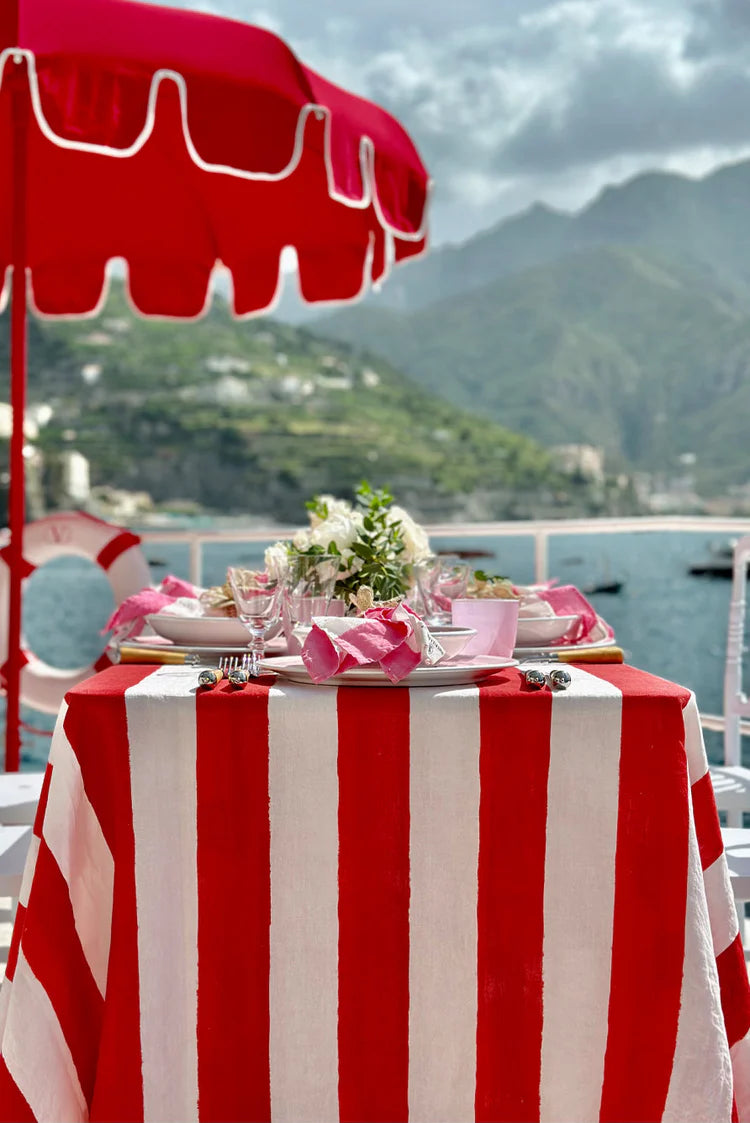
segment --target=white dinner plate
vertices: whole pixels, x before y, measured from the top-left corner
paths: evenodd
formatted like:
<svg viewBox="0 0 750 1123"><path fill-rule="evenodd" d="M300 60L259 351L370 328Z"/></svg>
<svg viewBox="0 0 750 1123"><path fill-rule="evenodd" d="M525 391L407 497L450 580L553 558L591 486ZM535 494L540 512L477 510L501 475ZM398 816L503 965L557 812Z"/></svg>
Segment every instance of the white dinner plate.
<svg viewBox="0 0 750 1123"><path fill-rule="evenodd" d="M560 639L569 631L573 624L580 620L580 614L563 616L523 617L519 615L517 627L517 645L526 647L538 645L551 644Z"/></svg>
<svg viewBox="0 0 750 1123"><path fill-rule="evenodd" d="M210 645L206 644L178 644L159 636L141 636L123 641L129 644L136 644L148 648L163 650L187 654L198 653L207 657L226 655L236 655L240 656L248 654L248 644L239 645L229 644ZM266 641L265 650L269 655L279 655L287 653L287 644L284 636L280 635Z"/></svg>
<svg viewBox="0 0 750 1123"><path fill-rule="evenodd" d="M419 666L398 683L393 684L381 668L372 664L350 668L341 674L333 676L319 685L332 686L346 685L371 686L442 686L471 684L501 669L516 666L519 660L477 655L474 659L463 659L447 660L434 666ZM302 659L297 656L279 656L264 659L261 664L262 671L272 671L292 682L309 685L315 685Z"/></svg>
<svg viewBox="0 0 750 1123"><path fill-rule="evenodd" d="M617 642L614 637L608 637L600 640L575 644L560 644L541 646L531 646L515 647L513 656L521 660L525 657L535 655L553 655L561 651L575 651L586 652L613 645Z"/></svg>
<svg viewBox="0 0 750 1123"><path fill-rule="evenodd" d="M157 634L175 643L193 648L198 646L217 647L237 646L247 648L250 641L249 633L237 617L213 616L194 617L173 615L160 613L147 615L146 620ZM268 634L269 640L281 630L281 623L279 620Z"/></svg>

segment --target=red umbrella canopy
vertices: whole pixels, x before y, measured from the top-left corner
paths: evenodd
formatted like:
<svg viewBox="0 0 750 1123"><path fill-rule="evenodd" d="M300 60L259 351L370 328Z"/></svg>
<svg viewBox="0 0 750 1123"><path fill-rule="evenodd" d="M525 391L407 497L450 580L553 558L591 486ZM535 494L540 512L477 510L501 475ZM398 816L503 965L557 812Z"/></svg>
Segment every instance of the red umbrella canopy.
<svg viewBox="0 0 750 1123"><path fill-rule="evenodd" d="M23 558L24 494L23 427L25 400L25 268L35 309L48 315L94 312L104 295L106 262L115 256L126 259L131 298L142 314L198 316L207 302L211 272L219 261L232 272L236 314L261 312L274 302L283 247L296 248L302 295L308 301L351 300L400 260L424 252L428 176L409 137L389 113L332 85L300 63L282 41L269 32L217 17L123 0L0 0L0 269L5 277L12 266L11 401L15 423L11 440L10 543L0 553L10 566L7 661L0 667L0 687L6 691L6 768L18 768L21 655L21 580L28 567Z"/></svg>
<svg viewBox="0 0 750 1123"><path fill-rule="evenodd" d="M234 310L239 316L269 308L276 292L282 248L296 247L302 294L307 301L353 300L370 280L379 281L393 263L424 251L428 177L414 145L399 123L382 109L335 86L301 64L281 40L268 31L209 15L121 0L18 0L4 4L0 20L0 269L12 264L14 101L16 120L27 106L26 255L35 307L45 314L81 314L94 310L103 293L106 260L116 256L127 259L132 300L142 313L194 317L204 308L211 271L219 260L234 276ZM28 80L18 81L25 64Z"/></svg>

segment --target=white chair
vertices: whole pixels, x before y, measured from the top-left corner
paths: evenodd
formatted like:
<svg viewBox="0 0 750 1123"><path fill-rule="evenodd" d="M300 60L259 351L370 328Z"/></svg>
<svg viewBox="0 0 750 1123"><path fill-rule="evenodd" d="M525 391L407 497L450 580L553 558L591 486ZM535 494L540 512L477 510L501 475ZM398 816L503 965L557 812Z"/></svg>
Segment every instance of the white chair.
<svg viewBox="0 0 750 1123"><path fill-rule="evenodd" d="M0 825L33 825L44 777L44 772L23 773L19 772L0 773Z"/></svg>
<svg viewBox="0 0 750 1123"><path fill-rule="evenodd" d="M32 826L14 825L0 825L0 897L9 897L16 901L20 893L25 863L32 836Z"/></svg>
<svg viewBox="0 0 750 1123"><path fill-rule="evenodd" d="M718 809L727 813L727 825L732 828L742 828L742 811L750 811L750 770L741 765L741 721L750 717L750 701L743 688L743 662L746 607L747 569L750 562L750 534L740 539L735 545L734 554L732 587L730 603L724 683L724 765L710 768Z"/></svg>
<svg viewBox="0 0 750 1123"><path fill-rule="evenodd" d="M709 768L718 810L726 814L727 825L722 832L733 895L736 903L746 958L750 953L750 947L746 938L745 902L750 900L750 829L743 829L743 812L750 812L750 770L741 764L741 722L750 717L750 702L743 688L743 665L747 586L747 570L750 563L750 534L737 541L734 551L733 574L728 626L724 684L724 765Z"/></svg>
<svg viewBox="0 0 750 1123"><path fill-rule="evenodd" d="M0 825L0 982L4 974L11 940L16 908L21 889L25 863L32 837L32 827L28 825Z"/></svg>
<svg viewBox="0 0 750 1123"><path fill-rule="evenodd" d="M16 773L0 773L0 898L5 898L0 904L0 979L6 962L18 897L20 892L25 861L32 835L32 828L41 792L44 776L44 772Z"/></svg>

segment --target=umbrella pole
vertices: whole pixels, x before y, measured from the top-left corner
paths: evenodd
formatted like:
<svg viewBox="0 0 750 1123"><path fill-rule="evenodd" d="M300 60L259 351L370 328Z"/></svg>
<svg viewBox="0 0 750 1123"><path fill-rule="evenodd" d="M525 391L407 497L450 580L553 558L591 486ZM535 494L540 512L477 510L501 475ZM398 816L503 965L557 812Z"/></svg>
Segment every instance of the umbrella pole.
<svg viewBox="0 0 750 1123"><path fill-rule="evenodd" d="M26 77L26 59L14 67L13 122L13 201L10 366L12 425L10 452L9 526L10 534L8 557L10 571L8 617L8 658L4 671L7 700L6 723L5 767L7 771L17 771L20 763L20 675L22 667L21 630L23 559L23 533L25 521L25 487L24 426L26 395L26 200L28 89Z"/></svg>

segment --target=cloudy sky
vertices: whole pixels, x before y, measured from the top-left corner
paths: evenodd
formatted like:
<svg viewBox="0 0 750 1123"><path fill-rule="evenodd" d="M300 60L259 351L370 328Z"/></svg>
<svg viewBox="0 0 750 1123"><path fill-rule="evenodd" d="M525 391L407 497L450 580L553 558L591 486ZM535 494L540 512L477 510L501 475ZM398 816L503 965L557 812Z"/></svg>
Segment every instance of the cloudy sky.
<svg viewBox="0 0 750 1123"><path fill-rule="evenodd" d="M401 119L414 138L436 182L432 224L433 242L458 241L539 199L570 210L581 206L606 183L619 182L646 168L667 168L698 176L720 163L750 155L750 0L171 0L175 3L263 24L283 36L302 60L329 78L382 104Z"/></svg>

